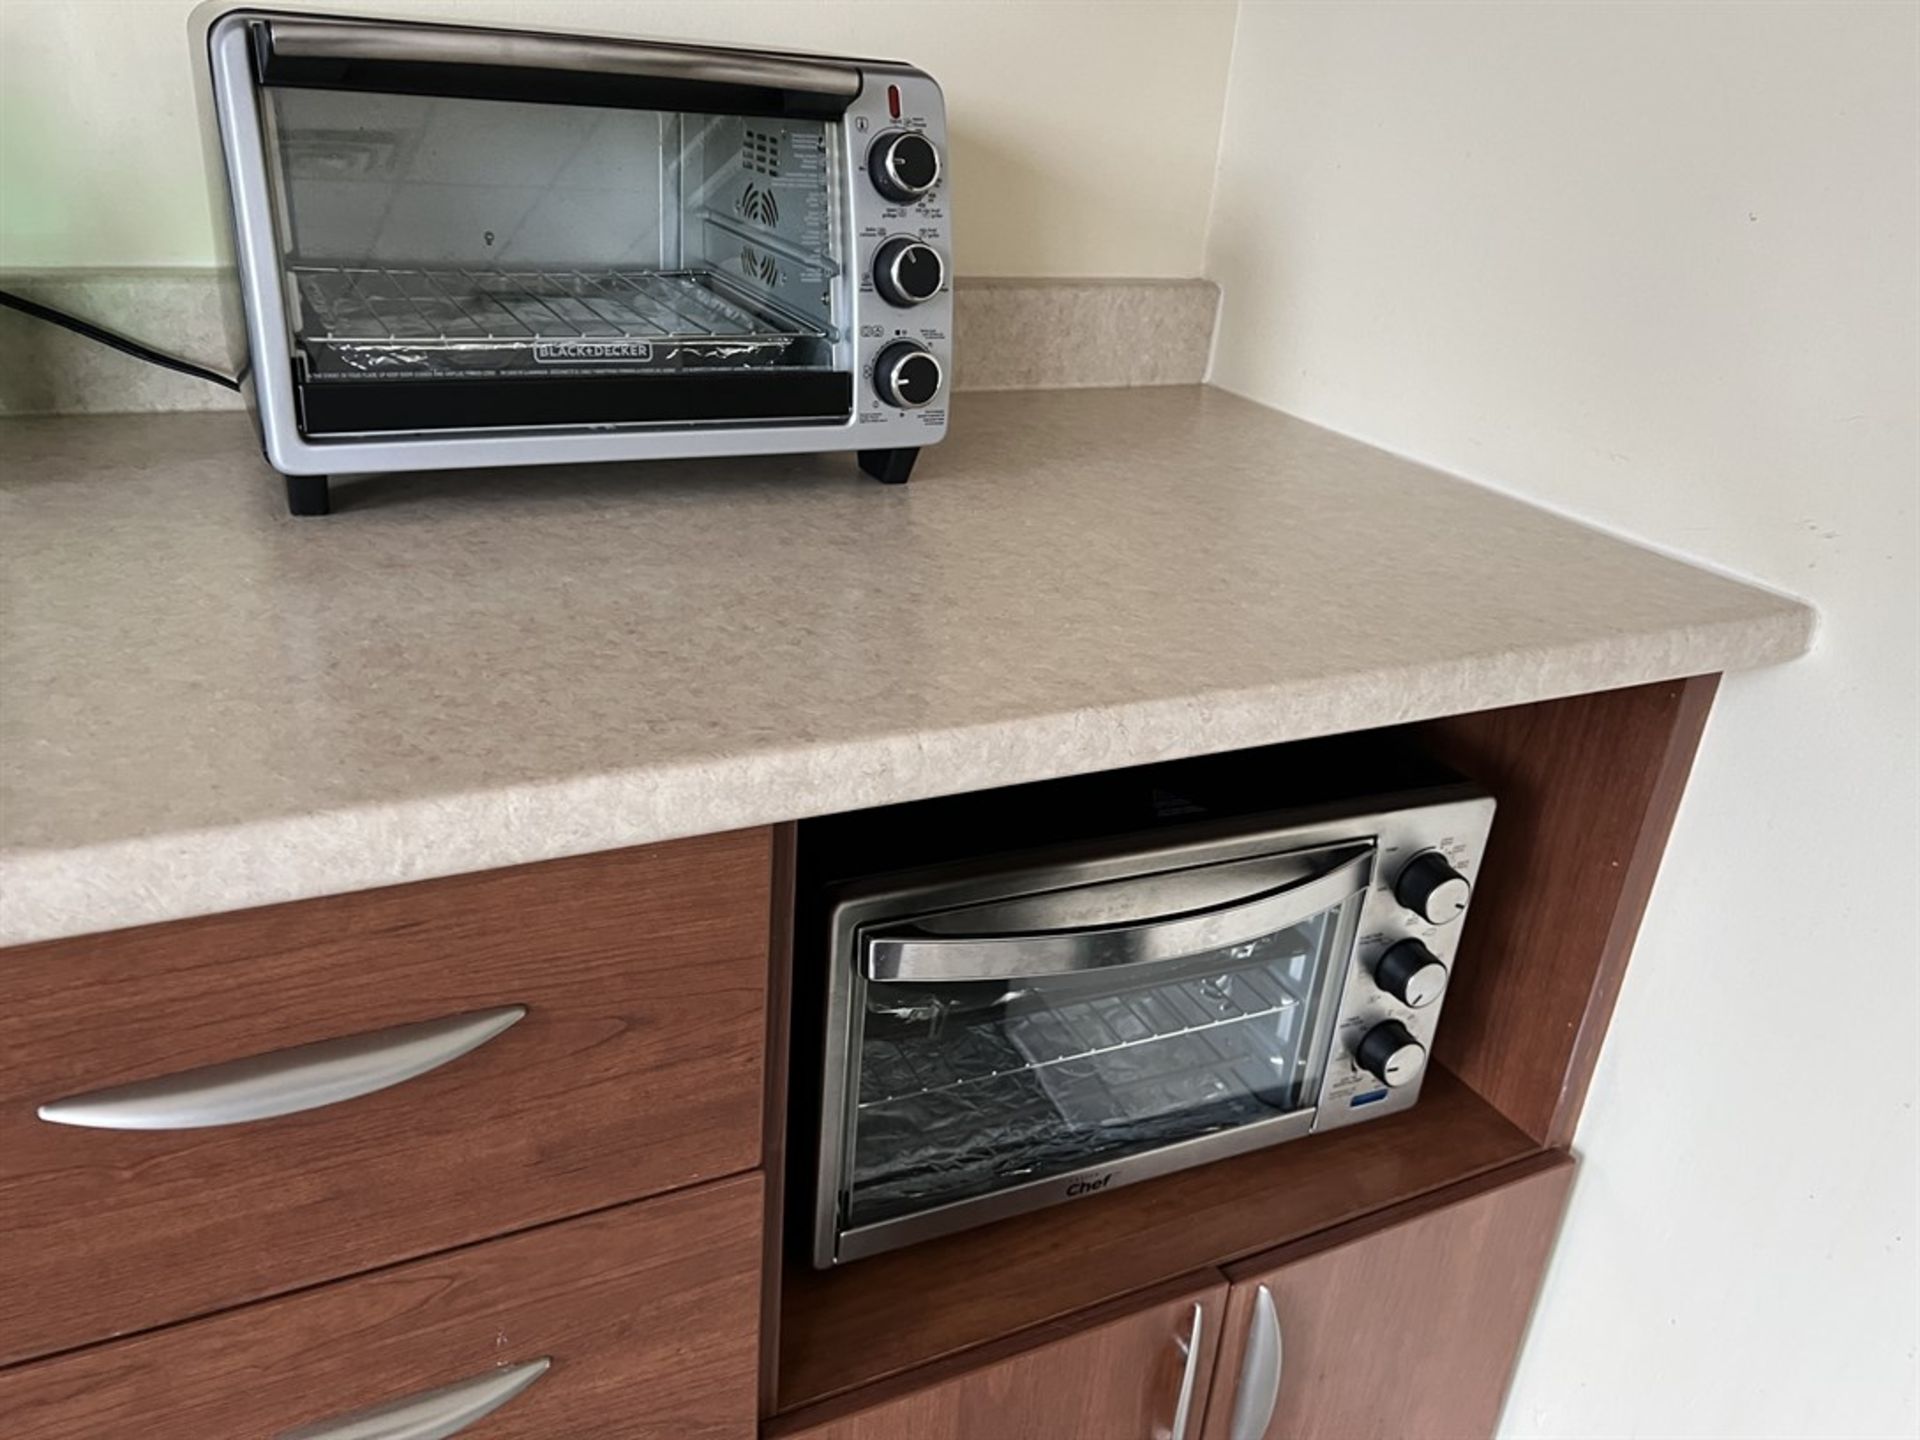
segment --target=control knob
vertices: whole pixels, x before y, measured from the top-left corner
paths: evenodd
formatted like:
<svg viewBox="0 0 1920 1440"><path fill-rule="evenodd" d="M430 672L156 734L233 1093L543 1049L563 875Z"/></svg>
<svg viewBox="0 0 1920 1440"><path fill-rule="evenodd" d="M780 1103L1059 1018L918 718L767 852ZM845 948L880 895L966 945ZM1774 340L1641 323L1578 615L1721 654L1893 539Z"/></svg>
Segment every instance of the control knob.
<svg viewBox="0 0 1920 1440"><path fill-rule="evenodd" d="M1378 960L1374 974L1375 983L1380 989L1412 1008L1423 1008L1438 999L1447 982L1448 972L1444 964L1419 939L1404 939L1389 947Z"/></svg>
<svg viewBox="0 0 1920 1440"><path fill-rule="evenodd" d="M897 307L906 308L920 304L936 296L945 282L945 265L940 253L930 245L908 237L895 237L884 242L876 251L873 264L873 278L877 291L889 303Z"/></svg>
<svg viewBox="0 0 1920 1440"><path fill-rule="evenodd" d="M943 370L935 356L923 346L911 341L895 341L881 350L875 360L873 383L881 399L890 405L903 409L923 408L939 394L943 380Z"/></svg>
<svg viewBox="0 0 1920 1440"><path fill-rule="evenodd" d="M1429 850L1413 858L1401 871L1393 886L1394 895L1401 905L1434 925L1446 924L1458 918L1466 909L1471 891L1469 883L1438 850Z"/></svg>
<svg viewBox="0 0 1920 1440"><path fill-rule="evenodd" d="M897 202L908 203L918 200L934 188L940 178L941 168L939 152L932 142L917 131L896 130L884 133L875 139L868 151L868 170L873 184L884 196Z"/></svg>
<svg viewBox="0 0 1920 1440"><path fill-rule="evenodd" d="M1424 1066L1426 1051L1401 1022L1389 1019L1374 1025L1361 1040L1355 1050L1355 1057L1359 1064L1391 1088L1403 1087L1418 1078Z"/></svg>

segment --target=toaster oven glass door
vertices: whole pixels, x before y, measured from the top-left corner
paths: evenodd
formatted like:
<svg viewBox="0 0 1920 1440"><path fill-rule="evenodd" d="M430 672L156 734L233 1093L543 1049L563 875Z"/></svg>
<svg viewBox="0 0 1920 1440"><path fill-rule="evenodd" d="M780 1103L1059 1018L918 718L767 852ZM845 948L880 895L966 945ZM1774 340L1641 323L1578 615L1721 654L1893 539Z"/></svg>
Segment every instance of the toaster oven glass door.
<svg viewBox="0 0 1920 1440"><path fill-rule="evenodd" d="M844 421L852 396L836 172L837 120L799 115L737 115L279 86L266 89L265 119L295 363L307 430L342 432L530 424Z"/></svg>
<svg viewBox="0 0 1920 1440"><path fill-rule="evenodd" d="M854 1087L842 1168L840 1259L1109 1185L1122 1168L1149 1175L1309 1130L1374 854L1369 843L1062 890L874 928L864 934Z"/></svg>

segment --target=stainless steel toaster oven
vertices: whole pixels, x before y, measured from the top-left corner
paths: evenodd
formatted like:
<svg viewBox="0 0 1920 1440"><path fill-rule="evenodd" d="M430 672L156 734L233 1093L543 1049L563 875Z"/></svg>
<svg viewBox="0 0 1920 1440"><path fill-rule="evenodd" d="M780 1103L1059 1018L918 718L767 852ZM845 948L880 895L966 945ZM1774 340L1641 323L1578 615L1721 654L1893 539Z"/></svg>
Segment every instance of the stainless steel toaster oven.
<svg viewBox="0 0 1920 1440"><path fill-rule="evenodd" d="M932 78L906 64L452 25L325 17L211 4L196 11L196 50L218 207L237 282L236 342L267 458L284 476L295 513L325 513L332 473L852 449L876 479L905 481L918 450L944 436L952 355L949 193L943 96Z"/></svg>
<svg viewBox="0 0 1920 1440"><path fill-rule="evenodd" d="M815 1078L792 1115L801 1171L791 1189L812 1199L794 1240L822 1268L1041 1206L1071 1202L1187 1166L1404 1111L1416 1103L1495 805L1484 791L1413 754L1327 743L1020 788L998 796L936 801L802 825L803 914L795 992L820 998L796 1029L795 1054Z"/></svg>

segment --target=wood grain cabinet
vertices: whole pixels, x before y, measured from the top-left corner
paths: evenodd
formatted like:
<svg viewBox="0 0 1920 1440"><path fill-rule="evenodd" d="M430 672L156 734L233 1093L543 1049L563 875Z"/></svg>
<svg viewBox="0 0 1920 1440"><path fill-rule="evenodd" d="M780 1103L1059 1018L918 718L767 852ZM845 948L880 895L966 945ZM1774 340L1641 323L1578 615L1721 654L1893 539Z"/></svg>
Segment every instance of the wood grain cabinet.
<svg viewBox="0 0 1920 1440"><path fill-rule="evenodd" d="M1021 1338L1016 1350L993 1349L960 1362L795 1414L767 1429L768 1440L1123 1440L1197 1440L1215 1356L1226 1286L1215 1276L1195 1279Z"/></svg>
<svg viewBox="0 0 1920 1440"><path fill-rule="evenodd" d="M8 1440L265 1440L334 1440L377 1435L470 1435L478 1440L751 1440L754 1436L761 1180L747 1176L539 1229L181 1325L0 1371L0 1411Z"/></svg>
<svg viewBox="0 0 1920 1440"><path fill-rule="evenodd" d="M1472 1437L1492 1434L1571 1182L1574 1162L1563 1154L1547 1154L1439 1195L1231 1267L1226 1319L1203 1434L1209 1440L1398 1440L1404 1437Z"/></svg>
<svg viewBox="0 0 1920 1440"><path fill-rule="evenodd" d="M0 1363L101 1340L758 1166L761 1142L771 840L757 830L14 948L0 966Z"/></svg>

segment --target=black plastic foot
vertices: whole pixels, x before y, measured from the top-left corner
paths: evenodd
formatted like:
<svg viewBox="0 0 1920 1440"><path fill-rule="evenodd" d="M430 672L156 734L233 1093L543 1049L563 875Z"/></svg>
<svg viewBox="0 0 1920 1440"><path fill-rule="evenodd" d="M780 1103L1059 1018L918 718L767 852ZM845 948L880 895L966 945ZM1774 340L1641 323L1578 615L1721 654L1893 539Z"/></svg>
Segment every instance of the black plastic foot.
<svg viewBox="0 0 1920 1440"><path fill-rule="evenodd" d="M330 514L330 487L328 477L311 475L287 475L285 479L289 513L295 516L324 516Z"/></svg>
<svg viewBox="0 0 1920 1440"><path fill-rule="evenodd" d="M861 450L858 454L860 468L868 475L886 484L905 484L908 480L920 449L914 448Z"/></svg>

